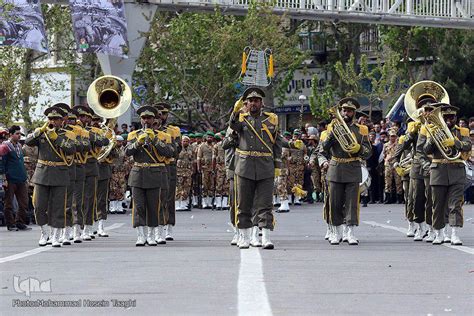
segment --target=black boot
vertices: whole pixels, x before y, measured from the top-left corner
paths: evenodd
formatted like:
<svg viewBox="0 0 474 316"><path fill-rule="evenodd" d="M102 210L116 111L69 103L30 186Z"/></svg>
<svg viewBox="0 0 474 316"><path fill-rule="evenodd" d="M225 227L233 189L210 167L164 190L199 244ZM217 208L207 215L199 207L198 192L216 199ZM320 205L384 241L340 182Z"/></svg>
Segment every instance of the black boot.
<svg viewBox="0 0 474 316"><path fill-rule="evenodd" d="M362 196L361 199L362 203L362 207L367 207L368 200L369 200L368 196Z"/></svg>
<svg viewBox="0 0 474 316"><path fill-rule="evenodd" d="M405 203L404 200L403 194L397 194L397 200L398 204L403 204Z"/></svg>
<svg viewBox="0 0 474 316"><path fill-rule="evenodd" d="M391 194L389 192L385 192L385 198L383 203L386 204L391 204Z"/></svg>

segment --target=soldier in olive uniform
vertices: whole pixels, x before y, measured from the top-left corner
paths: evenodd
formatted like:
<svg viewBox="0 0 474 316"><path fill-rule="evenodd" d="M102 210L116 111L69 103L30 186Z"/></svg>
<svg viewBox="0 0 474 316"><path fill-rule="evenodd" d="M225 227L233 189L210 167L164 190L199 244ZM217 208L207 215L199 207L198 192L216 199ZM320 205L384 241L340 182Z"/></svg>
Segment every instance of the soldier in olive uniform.
<svg viewBox="0 0 474 316"><path fill-rule="evenodd" d="M107 214L109 209L109 198L108 200L109 183L112 176L112 167L113 159L117 158L118 154L115 148L112 148L109 154L100 161L98 161L97 193L96 194L97 198L96 207L96 219L98 222L98 236L103 237L108 237L108 233L104 229L104 223L107 218ZM101 129L101 124L103 120L101 116L95 115L92 118L92 125L93 127L101 130L101 136L108 139L112 138L112 134ZM101 150L97 148L96 153L97 157Z"/></svg>
<svg viewBox="0 0 474 316"><path fill-rule="evenodd" d="M452 158L447 160L439 149L430 133L424 146L425 153L428 155L433 155L430 168L430 185L432 189L433 205L433 226L435 233L435 238L432 244L440 244L446 241L445 235L449 235L446 225L446 218L448 218L448 222L452 229L449 239L452 245L463 245L458 235L458 231L463 225L463 212L462 207L464 200L464 188L466 180L466 173L463 160L468 158L471 150L471 142L468 129L456 125L458 108L448 104L440 103L436 106L442 106L443 117L449 130L454 137L443 140L442 145L448 148L454 154L448 155ZM455 153L459 153L460 157L455 159Z"/></svg>
<svg viewBox="0 0 474 316"><path fill-rule="evenodd" d="M143 106L136 112L140 116L143 129L134 131L128 134L128 143L126 147L126 156L133 156L134 164L129 177L129 185L132 189L132 222L133 226L137 231L137 239L136 246L144 246L146 242L148 245L165 244L166 242L163 235L163 226L166 222L164 208L160 207L161 200L162 196L160 191L164 187L166 188L168 184L167 173L165 162L165 158L173 157L174 150L171 144L171 139L166 140L159 134L163 132L152 129L155 118L158 114L156 108L149 106ZM147 227L147 236L145 237L145 227ZM165 143L167 140L169 144Z"/></svg>
<svg viewBox="0 0 474 316"><path fill-rule="evenodd" d="M273 244L270 239L270 232L274 227L274 218L272 212L273 205L272 200L274 177L280 174L282 141L278 131L278 118L275 114L262 111L264 92L258 88L248 88L244 93L242 98L236 102L230 120L230 127L238 134L238 144L235 155L235 169L237 194L237 227L241 230L242 240L239 246L242 250L250 246L250 235L253 224L252 219L254 210L258 219L258 225L262 230L262 245L264 249L273 249ZM241 113L243 103L242 99L247 101L247 112Z"/></svg>
<svg viewBox="0 0 474 316"><path fill-rule="evenodd" d="M235 194L236 190L235 185L235 175L234 171L235 167L234 163L235 161L235 150L238 145L238 140L237 135L232 129L228 128L225 136L223 140L222 147L225 152L225 158L226 176L229 183L229 194L230 214L230 218L232 225L234 229L234 233L233 237L231 241L231 245L237 245L239 240L239 230L236 224L237 220L236 218L236 214L237 203Z"/></svg>
<svg viewBox="0 0 474 316"><path fill-rule="evenodd" d="M408 123L406 133L399 138L398 144L396 148L394 156L397 161L397 173L401 176L403 188L405 203L405 217L408 221L409 225L408 231L414 232L414 203L412 191L410 187L410 170L406 170L406 169L399 166L400 162L405 159L410 159L410 164L412 164L415 151L415 147L412 139L417 137L416 132L419 127L419 123L413 122L413 121ZM415 136L410 135L415 131Z"/></svg>
<svg viewBox="0 0 474 316"><path fill-rule="evenodd" d="M290 156L290 148L282 148L281 163L281 172L277 179L276 183L277 191L277 197L278 195L280 205L276 212L281 213L290 211L290 208L289 204L291 195L291 190L289 195L288 188L289 162L288 160Z"/></svg>
<svg viewBox="0 0 474 316"><path fill-rule="evenodd" d="M72 207L74 192L74 185L76 178L76 166L74 162L74 154L67 158L68 162L69 174L69 184L67 187L66 214L66 226L62 232L61 236L59 241L64 245L70 245L73 238L73 227L74 216ZM83 144L79 142L78 138L80 139L81 134L77 132L71 127L76 122L77 116L77 112L64 103L59 103L54 106L61 108L65 115L63 118L63 129L73 132L76 136L76 140L75 144L76 152L80 152Z"/></svg>
<svg viewBox="0 0 474 316"><path fill-rule="evenodd" d="M74 243L81 243L83 235L80 229L84 228L85 220L86 219L84 205L85 179L85 166L88 154L91 148L90 138L90 134L84 127L83 122L88 122L91 116L90 108L80 105L72 107L76 111L78 120L74 122L70 119L69 126L75 130L77 130L76 135L81 134L77 137L81 145L75 154L74 162L75 166L75 177L72 202L72 209L74 217L73 228L73 237Z"/></svg>
<svg viewBox="0 0 474 316"><path fill-rule="evenodd" d="M359 201L360 193L359 184L362 180L361 167L360 159L367 159L371 154L371 146L368 140L368 129L365 125L361 125L354 123L355 112L360 106L356 99L350 98L345 98L340 100L338 106L344 121L355 137L357 141L351 149L347 152L343 150L333 131L334 125L332 124L327 137L322 143L319 158L323 159L331 156L330 161L324 161L322 165L324 167L328 166L327 179L329 182L329 214L331 225L335 226L335 232L330 244L339 244L342 238L342 225L344 221L347 226L347 239L350 245L357 245L358 241L354 234L354 229L359 223Z"/></svg>
<svg viewBox="0 0 474 316"><path fill-rule="evenodd" d="M328 135L328 130L321 131L320 140L318 146L311 156L310 159L310 164L313 168L316 168L315 165L318 165L321 171L322 186L323 202L323 218L327 225L327 228L325 236L325 240L330 241L331 237L335 231L335 229L332 225L330 221L329 206L329 193L327 177L326 178L328 168L329 166L326 162L330 160L330 153L326 152L322 153L321 150L322 142L326 140Z"/></svg>
<svg viewBox="0 0 474 316"><path fill-rule="evenodd" d="M60 128L62 124L62 120L65 114L61 108L52 106L46 109L44 113L48 118L48 122L27 136L25 143L29 146L38 146L38 157L37 166L32 181L35 185L33 197L33 202L35 210L36 223L41 227L41 236L39 242L40 247L47 245L48 230L48 225L52 227L52 247L58 247L62 246L59 241L61 229L65 227L66 221L65 215L66 211L67 186L69 185L69 173L66 159L66 155L72 155L75 151L75 134Z"/></svg>
<svg viewBox="0 0 474 316"><path fill-rule="evenodd" d="M176 211L180 211L191 210L191 205L188 205L189 197L191 190L193 167L193 156L192 149L189 143L191 139L187 136L182 136L182 147L181 151L177 160L177 189L176 196L177 206Z"/></svg>
<svg viewBox="0 0 474 316"><path fill-rule="evenodd" d="M414 241L422 241L426 231L424 223L425 221L428 226L428 233L425 240L427 242L433 242L435 235L432 225L433 204L432 195L432 190L430 184L430 171L431 157L428 156L424 150L428 133L425 126L423 124L419 129L418 136L416 140L415 154L415 158L413 161L412 170L415 168L413 178L415 181L409 184L413 184L412 191L414 202L414 220L416 224L414 236ZM435 108L435 98L430 96L425 96L420 102L422 108L425 114L427 114ZM412 180L412 172L409 174Z"/></svg>
<svg viewBox="0 0 474 316"><path fill-rule="evenodd" d="M96 209L97 211L97 178L99 174L99 170L97 158L98 153L103 146L107 146L109 144L109 140L103 135L103 131L97 127L91 126L92 120L94 113L92 109L86 108L89 110L87 114L79 112L79 119L86 130L89 134L90 150L84 154L85 163L84 170L85 179L84 180L83 206L84 212L84 227L81 239L89 241L94 238L93 233L93 226L94 222L97 218Z"/></svg>
<svg viewBox="0 0 474 316"><path fill-rule="evenodd" d="M211 132L206 132L206 141L200 144L197 151L197 163L198 173L201 174L203 208L212 208L212 199L214 187L214 177L215 173L213 169L212 162L213 148L214 134Z"/></svg>
<svg viewBox="0 0 474 316"><path fill-rule="evenodd" d="M176 194L177 172L176 160L181 150L181 133L179 127L169 124L168 119L171 108L170 104L162 102L157 104L160 124L159 130L165 133L171 137L171 144L174 152L173 157L169 157L165 159L168 172L168 189L165 194L167 194L165 203L166 213L166 223L165 230L166 240L171 241L173 240L172 228L175 226L176 222L175 207L176 209L175 200Z"/></svg>

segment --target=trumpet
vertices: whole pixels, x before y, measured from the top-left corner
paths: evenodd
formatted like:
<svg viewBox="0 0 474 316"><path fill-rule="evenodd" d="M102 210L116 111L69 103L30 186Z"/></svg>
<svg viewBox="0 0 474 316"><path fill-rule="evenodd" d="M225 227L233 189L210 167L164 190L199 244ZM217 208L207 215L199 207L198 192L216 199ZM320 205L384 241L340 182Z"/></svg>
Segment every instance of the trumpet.
<svg viewBox="0 0 474 316"><path fill-rule="evenodd" d="M49 123L46 129L46 133L47 131L48 133L54 131L55 131L56 127L55 128L54 124L50 123L50 125Z"/></svg>
<svg viewBox="0 0 474 316"><path fill-rule="evenodd" d="M340 113L337 106L333 106L327 111L335 117L332 124L332 130L337 140L342 148L345 152L350 153L353 148L358 144L357 140L345 122Z"/></svg>
<svg viewBox="0 0 474 316"><path fill-rule="evenodd" d="M395 170L400 177L407 175L410 171L412 166L412 162L413 158L411 154L408 154L407 156L403 158L398 162L397 161L394 165Z"/></svg>

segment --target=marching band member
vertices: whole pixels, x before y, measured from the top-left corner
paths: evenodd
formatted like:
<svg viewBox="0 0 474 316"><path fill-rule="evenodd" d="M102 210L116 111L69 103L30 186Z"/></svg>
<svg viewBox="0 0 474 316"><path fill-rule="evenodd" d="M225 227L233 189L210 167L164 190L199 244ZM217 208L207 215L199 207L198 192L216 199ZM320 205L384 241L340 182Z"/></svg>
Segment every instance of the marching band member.
<svg viewBox="0 0 474 316"><path fill-rule="evenodd" d="M275 114L262 111L264 93L261 89L252 87L245 90L242 98L236 102L230 120L230 128L238 134L238 143L235 156L235 169L237 194L237 226L243 235L239 247L241 249L247 249L250 245L250 235L253 225L252 218L255 210L259 226L262 230L262 245L264 249L273 249L274 246L270 239L270 232L274 227L274 218L272 212L272 199L274 178L279 175L280 170L282 143L278 130L278 119ZM242 113L243 100L247 101L248 112Z"/></svg>
<svg viewBox="0 0 474 316"><path fill-rule="evenodd" d="M102 134L102 130L96 127L92 126L92 119L95 114L92 109L86 107L82 107L83 112L79 112L79 119L86 130L89 132L90 148L89 152L85 153L85 166L84 171L85 175L84 186L84 197L83 201L84 215L84 227L82 235L82 239L88 241L94 238L93 231L93 226L96 219L97 199L97 179L99 172L97 157L97 152L100 151L100 148L109 144L109 140Z"/></svg>
<svg viewBox="0 0 474 316"><path fill-rule="evenodd" d="M47 245L48 229L48 224L52 229L52 247L60 247L61 243L59 242L61 229L65 228L66 220L65 215L66 211L67 187L70 181L69 176L69 171L67 165L66 155L72 155L75 151L75 134L61 128L65 114L61 108L54 106L45 109L44 115L49 119L42 127L35 129L35 131L27 136L25 143L29 146L34 146L38 147L38 157L37 166L32 181L35 185L33 196L33 204L35 208L36 223L41 227L41 236L39 242L40 247Z"/></svg>
<svg viewBox="0 0 474 316"><path fill-rule="evenodd" d="M359 184L362 179L360 159L365 159L371 155L371 146L368 140L368 129L365 125L361 125L354 123L355 112L360 106L356 99L350 98L344 98L338 102L337 110L342 117L343 122L334 122L331 125L326 139L321 141L320 157L323 159L330 155L331 157L330 161L323 161L322 168L328 168L327 175L329 194L328 200L329 204L329 215L331 225L335 226L335 232L332 237L331 244L338 245L342 239L342 225L344 221L347 226L347 238L350 245L357 245L358 241L354 234L354 229L359 223L359 210L360 206L359 201L360 194L359 189ZM338 138L335 134L334 129L343 126L343 123L349 128L350 132L357 142L349 144L350 148L344 150L340 142L344 140ZM338 124L341 126L334 126Z"/></svg>
<svg viewBox="0 0 474 316"><path fill-rule="evenodd" d="M165 205L166 211L165 235L165 239L169 241L174 240L172 230L175 225L176 221L175 203L177 176L176 158L177 159L181 150L181 135L180 128L169 124L168 119L170 109L171 111L171 106L167 103L162 102L157 104L159 120L159 127L158 129L163 137L171 137L171 144L173 148L173 156L165 158L166 165L168 172L168 187Z"/></svg>
<svg viewBox="0 0 474 316"><path fill-rule="evenodd" d="M70 162L68 162L69 176L70 181L67 187L66 214L66 226L62 233L59 241L63 245L70 245L73 238L73 231L72 227L74 223L73 199L74 193L74 186L76 179L76 164L74 161L75 152L70 158ZM72 126L74 126L77 119L77 112L64 103L59 103L54 106L56 106L62 109L65 115L63 118L63 128L74 133L76 137L75 148L76 152L80 151L82 147L82 143L79 142L82 133L76 131Z"/></svg>
<svg viewBox="0 0 474 316"><path fill-rule="evenodd" d="M432 133L436 133L436 129L442 128L436 125L433 132L429 132L427 136L427 140L424 146L424 150L427 155L434 155L431 162L429 182L432 191L433 205L433 226L435 233L434 245L438 245L446 241L446 236L449 236L446 224L447 222L452 229L449 239L452 245L462 245L462 242L458 235L458 229L463 226L463 214L462 205L464 201L464 187L466 180L466 174L463 159L471 151L471 142L469 134L469 129L462 127L456 126L458 108L448 104L440 103L436 106L441 106L442 115L447 127L454 137L444 139L441 145L447 148L451 151L461 153L460 157L448 159L444 156L435 142ZM429 125L427 128L433 128Z"/></svg>
<svg viewBox="0 0 474 316"><path fill-rule="evenodd" d="M72 108L77 114L77 121L69 120L69 126L75 130L78 130L76 134L80 134L79 141L80 139L81 144L76 151L74 163L75 165L75 172L74 191L72 205L74 217L73 238L74 243L81 243L83 235L81 231L84 227L86 218L85 213L84 201L85 187L85 166L87 158L87 155L91 149L90 134L84 127L84 122L88 121L90 115L90 109L87 107L79 105Z"/></svg>
<svg viewBox="0 0 474 316"><path fill-rule="evenodd" d="M99 237L108 237L108 233L104 229L104 223L107 218L107 214L109 209L109 185L112 174L112 166L113 160L118 156L116 149L113 147L108 156L103 158L102 161L98 161L97 191L96 192L96 219L98 222L98 226L97 233ZM109 139L113 136L106 131L101 128L101 125L103 118L95 114L92 118L92 125L95 129L100 130L99 134L103 137ZM96 152L98 156L101 148L97 148Z"/></svg>
<svg viewBox="0 0 474 316"><path fill-rule="evenodd" d="M141 106L136 113L140 116L143 129L131 132L128 136L128 143L126 147L126 156L133 156L134 164L129 177L129 184L132 189L132 225L137 231L137 239L136 246L144 246L146 242L149 246L156 246L158 243L165 244L166 242L163 237L163 226L166 222L164 208L160 206L162 199L167 197L161 194L162 188L167 188L167 170L165 165L164 158L174 157L174 149L170 144L166 144L157 134L152 128L155 118L158 114L156 108L149 106ZM145 227L147 227L147 236L145 237Z"/></svg>

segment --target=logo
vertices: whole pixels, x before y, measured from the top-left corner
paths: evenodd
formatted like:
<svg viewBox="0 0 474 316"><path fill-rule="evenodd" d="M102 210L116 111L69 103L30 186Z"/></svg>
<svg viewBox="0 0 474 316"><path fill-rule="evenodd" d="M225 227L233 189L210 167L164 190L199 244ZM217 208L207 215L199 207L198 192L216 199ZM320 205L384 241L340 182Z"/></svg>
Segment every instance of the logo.
<svg viewBox="0 0 474 316"><path fill-rule="evenodd" d="M21 294L25 294L25 296L30 297L31 293L38 292L51 292L51 279L45 281L41 281L37 279L33 278L27 278L21 281L19 276L14 276L13 283L14 288L15 292Z"/></svg>

